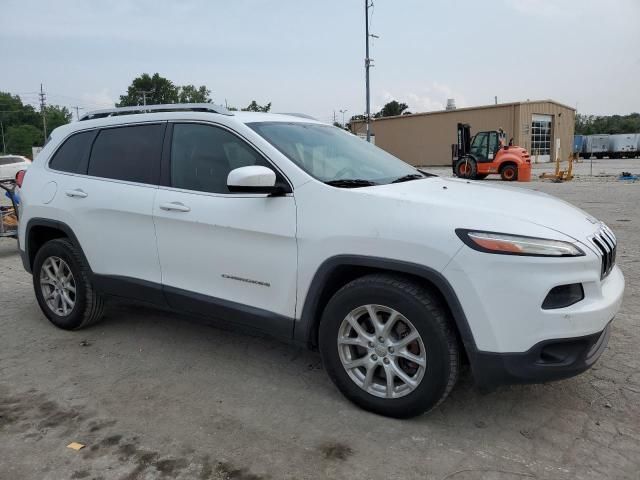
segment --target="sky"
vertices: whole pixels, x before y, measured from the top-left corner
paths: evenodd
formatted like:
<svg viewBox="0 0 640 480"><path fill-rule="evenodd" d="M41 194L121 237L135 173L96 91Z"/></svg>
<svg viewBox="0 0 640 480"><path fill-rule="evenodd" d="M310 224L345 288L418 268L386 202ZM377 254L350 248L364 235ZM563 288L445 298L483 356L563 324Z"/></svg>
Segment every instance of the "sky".
<svg viewBox="0 0 640 480"><path fill-rule="evenodd" d="M137 75L157 72L178 84L207 85L215 102L243 108L255 99L260 104L272 102L272 112L303 112L325 121L342 120L341 109L347 117L365 111L364 66L364 0L109 0L1 0L0 5L0 90L20 95L26 103L36 104L41 82L49 103L82 108L81 112L112 106ZM603 115L640 112L640 0L373 0L370 31L381 38L372 40L371 99L373 113L392 98L408 104L412 113L443 109L448 98L454 98L458 107L484 105L499 102L552 99L577 108L579 113Z"/></svg>

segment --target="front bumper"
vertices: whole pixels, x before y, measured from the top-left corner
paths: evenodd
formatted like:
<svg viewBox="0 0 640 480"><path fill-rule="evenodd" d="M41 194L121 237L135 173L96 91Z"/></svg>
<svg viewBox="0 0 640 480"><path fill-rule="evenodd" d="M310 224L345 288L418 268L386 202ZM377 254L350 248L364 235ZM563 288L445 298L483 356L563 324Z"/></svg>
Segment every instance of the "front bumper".
<svg viewBox="0 0 640 480"><path fill-rule="evenodd" d="M540 383L568 378L579 374L585 371L595 364L605 349L609 340L611 325L611 321L604 330L595 334L580 337L546 340L538 343L526 352L518 353L506 353L476 352L469 354L475 381L478 386L489 389L508 384Z"/></svg>

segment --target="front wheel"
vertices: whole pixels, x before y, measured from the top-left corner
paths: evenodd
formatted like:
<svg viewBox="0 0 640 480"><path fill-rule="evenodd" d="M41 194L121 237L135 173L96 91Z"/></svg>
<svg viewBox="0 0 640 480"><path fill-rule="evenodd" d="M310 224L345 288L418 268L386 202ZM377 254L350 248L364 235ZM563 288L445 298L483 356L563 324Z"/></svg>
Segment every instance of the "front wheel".
<svg viewBox="0 0 640 480"><path fill-rule="evenodd" d="M462 158L457 161L455 167L455 173L457 177L467 179L475 179L477 174L477 166L476 161L471 158L465 157L467 158Z"/></svg>
<svg viewBox="0 0 640 480"><path fill-rule="evenodd" d="M399 418L406 418L418 415L432 409L445 399L457 380L459 364L459 349L456 337L446 312L436 296L420 285L400 276L381 274L375 274L359 278L346 285L333 296L326 307L321 320L319 336L320 350L325 368L334 383L347 398L362 408L382 415Z"/></svg>

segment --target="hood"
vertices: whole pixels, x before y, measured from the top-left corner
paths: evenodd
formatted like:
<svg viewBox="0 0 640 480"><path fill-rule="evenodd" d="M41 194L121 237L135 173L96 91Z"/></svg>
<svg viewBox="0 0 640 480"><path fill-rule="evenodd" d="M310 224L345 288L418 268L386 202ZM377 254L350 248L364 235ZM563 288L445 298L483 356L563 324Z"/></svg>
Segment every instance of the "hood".
<svg viewBox="0 0 640 480"><path fill-rule="evenodd" d="M518 220L518 224L525 222L550 229L582 242L598 230L600 223L591 215L565 201L541 192L503 185L493 185L487 182L429 177L425 179L365 188L359 190L375 196L393 198L401 201L422 204L445 210L467 225L459 224L456 228L489 229L488 225L495 225L497 220L501 223L508 223L509 219ZM527 235L527 232L510 231L506 224L501 232Z"/></svg>

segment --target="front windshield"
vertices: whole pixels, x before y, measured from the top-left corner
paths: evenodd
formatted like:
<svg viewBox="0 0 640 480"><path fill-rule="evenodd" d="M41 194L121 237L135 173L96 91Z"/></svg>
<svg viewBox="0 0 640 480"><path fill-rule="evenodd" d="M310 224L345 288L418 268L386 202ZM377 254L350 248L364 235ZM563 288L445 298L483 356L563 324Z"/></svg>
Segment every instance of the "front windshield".
<svg viewBox="0 0 640 480"><path fill-rule="evenodd" d="M333 126L318 124L291 122L262 122L247 124L255 131L302 169L315 178L326 183L356 181L373 185L390 183L406 177L423 178L422 174L406 163L358 137Z"/></svg>

